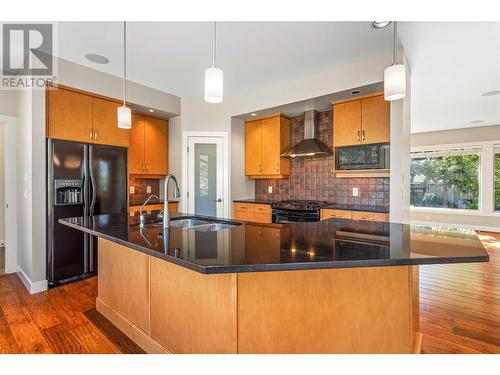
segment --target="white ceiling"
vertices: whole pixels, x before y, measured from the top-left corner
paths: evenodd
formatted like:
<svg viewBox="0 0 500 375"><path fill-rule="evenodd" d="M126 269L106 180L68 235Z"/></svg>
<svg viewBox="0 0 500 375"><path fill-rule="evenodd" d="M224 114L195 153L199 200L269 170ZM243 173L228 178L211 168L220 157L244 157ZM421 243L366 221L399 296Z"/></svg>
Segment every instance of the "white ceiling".
<svg viewBox="0 0 500 375"><path fill-rule="evenodd" d="M400 22L400 36L412 68L412 132L500 124L500 96L482 97L481 93L500 89L500 23L406 23ZM392 46L392 29L373 30L367 22L218 22L218 43L217 64L224 72L224 99L233 98L273 83L308 75L336 64L343 63L382 54L389 54ZM203 70L211 65L212 32L214 24L205 22L134 22L128 24L128 79L183 97L203 97ZM62 58L120 76L122 72L122 24L114 22L60 22L58 26L58 55ZM111 60L108 65L98 65L83 58L86 53L99 53ZM474 125L468 122L481 119L484 122Z"/></svg>
<svg viewBox="0 0 500 375"><path fill-rule="evenodd" d="M224 72L224 98L229 99L272 83L307 75L336 64L383 53L391 53L391 30L373 30L368 22L222 22L217 24L217 64ZM213 22L130 22L128 26L128 79L183 97L203 97L204 70L212 65ZM123 53L123 24L114 22L59 22L58 27L58 55L62 58L113 74L121 76ZM88 53L97 53L106 56L111 62L106 65L91 63L83 56Z"/></svg>
<svg viewBox="0 0 500 375"><path fill-rule="evenodd" d="M412 132L420 132L460 128L468 128L496 124L500 124L500 95L487 97L482 96L483 93L494 90L500 90L500 23L454 22L410 22L401 24L400 37L411 65L412 77ZM469 122L483 120L473 125Z"/></svg>

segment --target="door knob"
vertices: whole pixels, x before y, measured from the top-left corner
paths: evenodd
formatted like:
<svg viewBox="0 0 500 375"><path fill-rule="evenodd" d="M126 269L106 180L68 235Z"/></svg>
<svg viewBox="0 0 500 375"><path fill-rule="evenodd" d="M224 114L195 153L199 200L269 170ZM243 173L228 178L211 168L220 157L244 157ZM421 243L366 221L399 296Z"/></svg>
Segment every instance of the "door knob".
<svg viewBox="0 0 500 375"><path fill-rule="evenodd" d="M220 198L217 199L213 201L215 202L219 202L218 203L222 202L222 199Z"/></svg>

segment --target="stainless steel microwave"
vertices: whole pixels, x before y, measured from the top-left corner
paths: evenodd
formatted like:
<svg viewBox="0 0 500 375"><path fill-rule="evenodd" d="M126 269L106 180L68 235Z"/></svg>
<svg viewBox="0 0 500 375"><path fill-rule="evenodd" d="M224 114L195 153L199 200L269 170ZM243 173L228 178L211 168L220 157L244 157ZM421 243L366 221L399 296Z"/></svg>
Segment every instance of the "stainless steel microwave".
<svg viewBox="0 0 500 375"><path fill-rule="evenodd" d="M352 146L336 147L335 156L336 170L357 170L380 169L389 169L390 165L390 146L387 142L383 144L358 145Z"/></svg>

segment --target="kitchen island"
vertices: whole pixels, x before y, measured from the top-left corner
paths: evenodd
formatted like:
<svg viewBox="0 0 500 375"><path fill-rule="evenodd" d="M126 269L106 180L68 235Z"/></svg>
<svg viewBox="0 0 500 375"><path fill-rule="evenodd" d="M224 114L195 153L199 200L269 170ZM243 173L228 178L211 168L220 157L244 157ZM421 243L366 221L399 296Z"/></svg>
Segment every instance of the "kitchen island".
<svg viewBox="0 0 500 375"><path fill-rule="evenodd" d="M172 226L164 231L154 212L148 219L144 228L139 227L137 216L119 215L102 215L84 218L62 219L61 223L99 237L98 288L97 309L148 353L416 353L420 351L418 288L418 265L488 261L488 255L474 232L460 229L413 226L401 224L334 219L318 222L275 224L262 224L234 221L225 229L206 226L184 228ZM185 218L184 214L173 214L173 221Z"/></svg>

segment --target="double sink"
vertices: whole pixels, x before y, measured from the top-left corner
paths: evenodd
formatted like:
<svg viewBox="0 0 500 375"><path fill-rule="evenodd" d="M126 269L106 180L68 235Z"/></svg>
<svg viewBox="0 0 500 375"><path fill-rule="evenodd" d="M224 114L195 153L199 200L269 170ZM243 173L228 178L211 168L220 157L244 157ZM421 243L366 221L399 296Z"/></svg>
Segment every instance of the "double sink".
<svg viewBox="0 0 500 375"><path fill-rule="evenodd" d="M203 217L192 216L188 217L175 217L170 219L170 227L192 229L196 231L207 232L211 232L223 230L229 228L235 227L241 225L240 223L218 220L214 219L210 219ZM162 226L162 222L160 222L151 224L154 226Z"/></svg>

